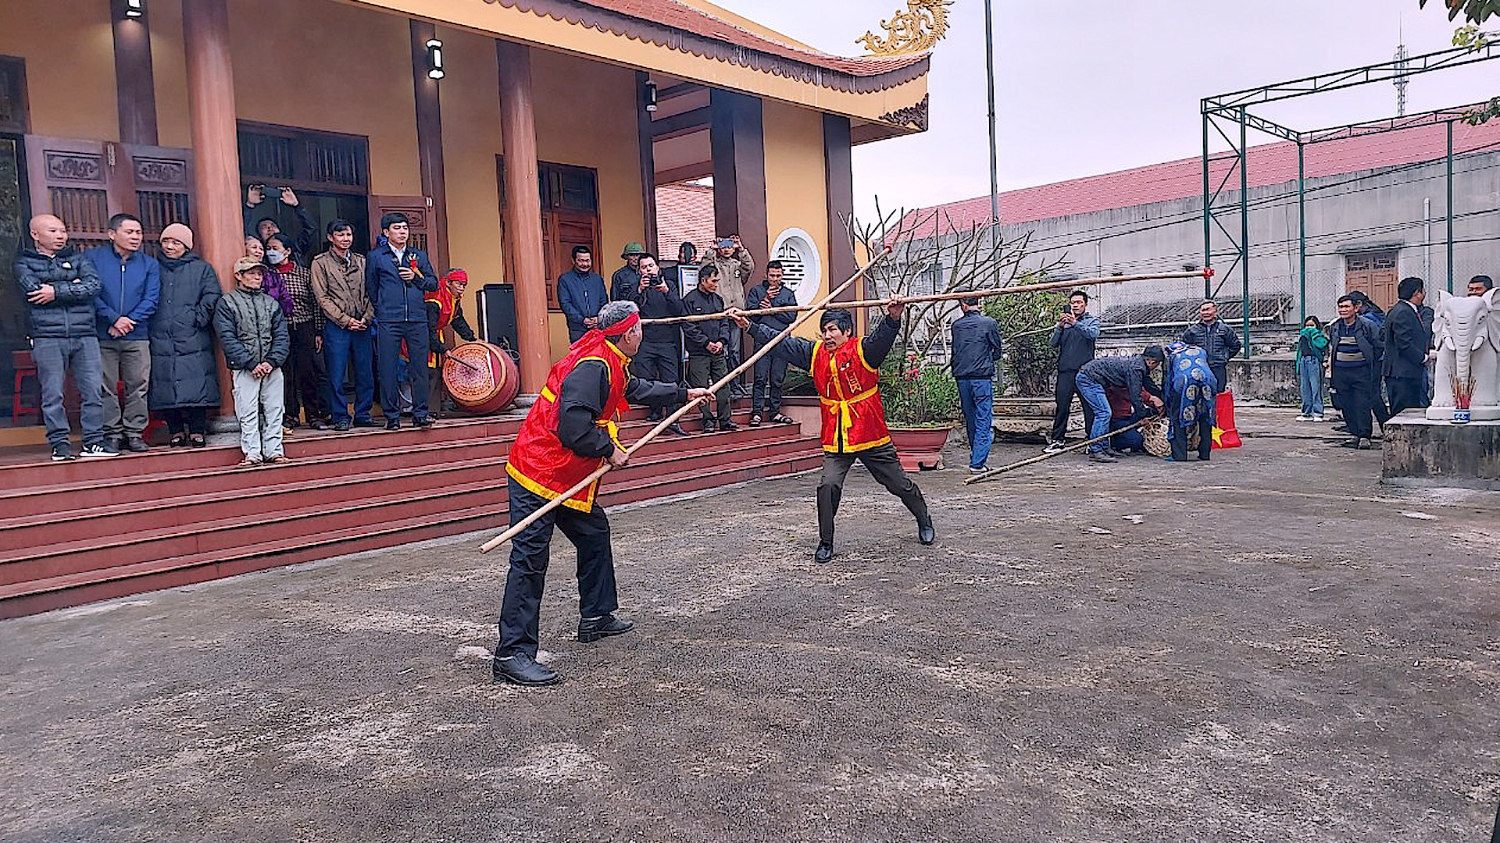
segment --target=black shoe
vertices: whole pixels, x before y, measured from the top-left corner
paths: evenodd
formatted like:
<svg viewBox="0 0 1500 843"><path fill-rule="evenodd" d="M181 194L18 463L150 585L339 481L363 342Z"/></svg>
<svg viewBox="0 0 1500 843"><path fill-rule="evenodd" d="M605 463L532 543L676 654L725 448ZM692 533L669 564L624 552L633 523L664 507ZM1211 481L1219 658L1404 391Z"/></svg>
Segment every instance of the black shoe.
<svg viewBox="0 0 1500 843"><path fill-rule="evenodd" d="M380 425L372 419L367 419L363 420L354 420L351 427L358 428L376 428Z"/></svg>
<svg viewBox="0 0 1500 843"><path fill-rule="evenodd" d="M416 427L424 429L432 427L436 420L430 415L425 415L415 419L414 423Z"/></svg>
<svg viewBox="0 0 1500 843"><path fill-rule="evenodd" d="M1339 447L1354 449L1359 448L1360 439L1356 438L1352 438L1339 444Z"/></svg>
<svg viewBox="0 0 1500 843"><path fill-rule="evenodd" d="M52 446L51 451L51 457L52 461L70 461L76 459L69 444L65 443L60 443Z"/></svg>
<svg viewBox="0 0 1500 843"><path fill-rule="evenodd" d="M690 435L680 424L675 422L667 427L663 431L677 436L686 436Z"/></svg>
<svg viewBox="0 0 1500 843"><path fill-rule="evenodd" d="M1093 452L1088 454L1088 460L1092 462L1107 463L1115 463L1118 459L1103 451Z"/></svg>
<svg viewBox="0 0 1500 843"><path fill-rule="evenodd" d="M144 453L150 451L150 447L141 437L131 437L127 439L126 447L130 451L136 453Z"/></svg>
<svg viewBox="0 0 1500 843"><path fill-rule="evenodd" d="M932 545L935 541L935 531L931 523L922 524L918 523L918 536L919 542L923 545Z"/></svg>
<svg viewBox="0 0 1500 843"><path fill-rule="evenodd" d="M316 419L309 423L310 429L321 431L329 429L329 424L321 419Z"/></svg>
<svg viewBox="0 0 1500 843"><path fill-rule="evenodd" d="M385 425L385 430L390 431L400 430L400 426L399 419L394 417L386 420Z"/></svg>
<svg viewBox="0 0 1500 843"><path fill-rule="evenodd" d="M705 420L702 425L702 432L706 434L717 432L718 428L717 422L712 420Z"/></svg>
<svg viewBox="0 0 1500 843"><path fill-rule="evenodd" d="M719 423L719 430L726 432L731 432L741 430L740 425L732 421L726 420Z"/></svg>
<svg viewBox="0 0 1500 843"><path fill-rule="evenodd" d="M633 622L615 618L611 613L597 618L586 618L580 620L577 637L580 642L591 643L606 637L623 634L630 631L633 627Z"/></svg>
<svg viewBox="0 0 1500 843"><path fill-rule="evenodd" d="M821 564L830 562L833 557L833 545L830 540L829 542L820 542L815 551L814 556L814 561Z"/></svg>
<svg viewBox="0 0 1500 843"><path fill-rule="evenodd" d="M338 432L348 432L351 428L351 423L346 421L335 422L332 429Z"/></svg>
<svg viewBox="0 0 1500 843"><path fill-rule="evenodd" d="M1332 430L1336 432L1348 432L1348 427L1344 424L1335 425Z"/></svg>
<svg viewBox="0 0 1500 843"><path fill-rule="evenodd" d="M496 657L492 664L492 672L494 679L524 686L543 686L555 684L560 681L558 674L549 668L536 662L533 658L523 653L519 653L506 657Z"/></svg>

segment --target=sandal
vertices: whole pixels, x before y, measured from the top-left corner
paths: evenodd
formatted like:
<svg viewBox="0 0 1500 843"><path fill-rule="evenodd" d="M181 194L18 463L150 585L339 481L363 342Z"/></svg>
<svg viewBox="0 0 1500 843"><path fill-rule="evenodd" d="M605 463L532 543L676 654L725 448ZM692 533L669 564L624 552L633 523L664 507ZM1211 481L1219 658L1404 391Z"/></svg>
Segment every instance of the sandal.
<svg viewBox="0 0 1500 843"><path fill-rule="evenodd" d="M188 444L195 448L199 448L206 447L206 436L198 433L188 435Z"/></svg>
<svg viewBox="0 0 1500 843"><path fill-rule="evenodd" d="M236 466L238 468L248 468L260 465L259 461L251 459L247 457L241 460Z"/></svg>
<svg viewBox="0 0 1500 843"><path fill-rule="evenodd" d="M781 424L791 424L795 423L795 420L784 414L779 413L774 415L770 419L772 423Z"/></svg>
<svg viewBox="0 0 1500 843"><path fill-rule="evenodd" d="M188 437L184 434L179 432L172 435L169 441L169 446L174 448L187 446L188 442Z"/></svg>

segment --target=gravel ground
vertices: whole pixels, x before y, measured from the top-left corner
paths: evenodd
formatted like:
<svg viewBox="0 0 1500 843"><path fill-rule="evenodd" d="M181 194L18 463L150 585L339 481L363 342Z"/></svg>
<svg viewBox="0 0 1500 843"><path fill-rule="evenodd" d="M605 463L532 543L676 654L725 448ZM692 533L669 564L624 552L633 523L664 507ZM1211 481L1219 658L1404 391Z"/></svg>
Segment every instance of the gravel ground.
<svg viewBox="0 0 1500 843"><path fill-rule="evenodd" d="M0 663L9 693L0 714L0 838L9 841L980 841L1457 841L1487 836L1500 800L1500 561L1500 495L1473 491L1392 489L1378 485L1379 453L1338 450L1287 410L1247 409L1239 415L1247 447L1181 466L1138 457L1107 467L1064 456L989 483L965 486L961 469L921 475L940 540L923 548L905 511L860 469L850 476L833 564L813 565L815 474L756 483L717 494L620 510L613 517L623 612L638 623L635 633L584 646L570 638L577 617L571 553L561 536L542 621L544 654L566 679L554 689L523 690L490 682L489 664L504 558L478 555L476 535L365 554L0 623ZM1000 445L992 466L1036 453L1035 446Z"/></svg>

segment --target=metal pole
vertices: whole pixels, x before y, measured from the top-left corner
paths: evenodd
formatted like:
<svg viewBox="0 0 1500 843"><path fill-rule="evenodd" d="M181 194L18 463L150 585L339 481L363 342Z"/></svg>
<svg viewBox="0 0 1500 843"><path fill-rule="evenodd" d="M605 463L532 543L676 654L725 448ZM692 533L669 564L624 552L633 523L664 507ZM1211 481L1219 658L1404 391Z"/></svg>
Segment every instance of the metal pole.
<svg viewBox="0 0 1500 843"><path fill-rule="evenodd" d="M1299 142L1297 146L1298 158L1298 188L1299 234L1299 325L1306 321L1307 311L1306 301L1307 291L1306 258L1305 190L1304 145Z"/></svg>
<svg viewBox="0 0 1500 843"><path fill-rule="evenodd" d="M1453 123L1450 119L1446 124L1446 190L1447 194L1446 211L1446 226L1447 290L1450 294L1454 292L1453 225L1454 210L1453 203Z"/></svg>
<svg viewBox="0 0 1500 843"><path fill-rule="evenodd" d="M985 39L987 74L990 187L990 196L992 216L992 232L991 249L998 240L1000 222L998 202L997 147L996 107L992 7L992 0L985 0L984 6L985 18ZM999 268L996 264L995 269L997 279Z"/></svg>
<svg viewBox="0 0 1500 843"><path fill-rule="evenodd" d="M1251 355L1250 328L1251 305L1250 296L1250 258L1248 184L1247 171L1248 159L1247 136L1247 110L1242 106L1239 110L1239 149L1241 234L1242 312L1243 356L1248 360Z"/></svg>
<svg viewBox="0 0 1500 843"><path fill-rule="evenodd" d="M1205 111L1202 116L1202 166L1203 188L1204 267L1212 266L1211 233L1212 214L1211 209L1211 190L1209 162L1210 158L1209 141L1209 114ZM1204 279L1204 298L1212 297L1211 281L1208 277Z"/></svg>

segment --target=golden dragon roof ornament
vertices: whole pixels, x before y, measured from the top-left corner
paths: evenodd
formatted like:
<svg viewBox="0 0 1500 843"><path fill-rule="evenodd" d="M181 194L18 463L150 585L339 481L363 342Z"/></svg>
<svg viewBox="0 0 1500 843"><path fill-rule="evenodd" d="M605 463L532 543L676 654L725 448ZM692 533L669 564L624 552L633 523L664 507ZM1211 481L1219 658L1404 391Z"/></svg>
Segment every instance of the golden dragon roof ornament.
<svg viewBox="0 0 1500 843"><path fill-rule="evenodd" d="M882 38L869 31L856 40L873 56L891 56L928 51L945 36L947 25L947 14L946 7L952 5L953 0L907 0L907 11L895 13L889 21L881 21L880 26L887 32L887 37Z"/></svg>

